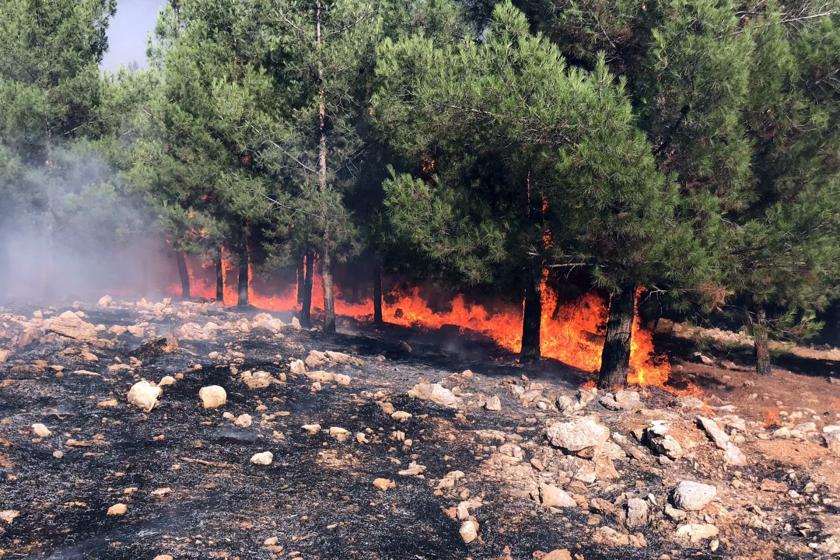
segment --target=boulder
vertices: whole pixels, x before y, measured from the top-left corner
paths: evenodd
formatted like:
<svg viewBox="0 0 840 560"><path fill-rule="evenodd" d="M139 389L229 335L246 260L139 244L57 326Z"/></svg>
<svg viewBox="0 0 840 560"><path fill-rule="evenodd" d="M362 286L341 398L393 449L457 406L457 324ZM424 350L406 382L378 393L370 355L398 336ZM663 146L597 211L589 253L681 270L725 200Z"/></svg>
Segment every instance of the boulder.
<svg viewBox="0 0 840 560"><path fill-rule="evenodd" d="M215 385L202 387L199 392L199 397L202 403L203 408L208 409L216 408L225 405L227 396L225 390L223 387Z"/></svg>
<svg viewBox="0 0 840 560"><path fill-rule="evenodd" d="M162 389L145 380L143 380L134 384L130 389L127 396L128 402L148 413L158 404L158 400L162 393Z"/></svg>
<svg viewBox="0 0 840 560"><path fill-rule="evenodd" d="M586 416L568 421L555 423L546 428L546 436L552 445L568 451L575 452L591 447L599 446L607 441L610 435L610 430L594 416Z"/></svg>
<svg viewBox="0 0 840 560"><path fill-rule="evenodd" d="M694 511L701 510L713 500L717 496L717 491L715 486L705 484L693 481L684 480L679 483L673 492L672 499L674 506L683 510Z"/></svg>

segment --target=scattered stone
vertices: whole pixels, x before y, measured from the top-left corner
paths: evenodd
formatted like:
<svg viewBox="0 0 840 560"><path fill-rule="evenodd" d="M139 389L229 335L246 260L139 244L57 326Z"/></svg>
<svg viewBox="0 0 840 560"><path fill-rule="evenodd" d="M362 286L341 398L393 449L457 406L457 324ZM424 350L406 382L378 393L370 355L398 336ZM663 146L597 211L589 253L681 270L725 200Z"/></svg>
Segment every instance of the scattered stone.
<svg viewBox="0 0 840 560"><path fill-rule="evenodd" d="M479 526L478 522L474 519L469 519L464 521L459 529L459 533L462 539L466 544L470 544L472 542L477 538Z"/></svg>
<svg viewBox="0 0 840 560"><path fill-rule="evenodd" d="M216 385L202 387L199 392L199 397L202 402L203 409L210 409L217 408L224 405L226 402L227 397L225 389L223 387Z"/></svg>
<svg viewBox="0 0 840 560"><path fill-rule="evenodd" d="M730 437L717 424L714 420L703 416L697 416L697 424L702 428L719 449L726 450L728 445L730 442Z"/></svg>
<svg viewBox="0 0 840 560"><path fill-rule="evenodd" d="M833 425L824 427L822 435L826 445L831 452L835 455L840 456L840 426L835 426Z"/></svg>
<svg viewBox="0 0 840 560"><path fill-rule="evenodd" d="M343 428L339 427L330 427L328 432L330 436L336 439L337 441L342 442L346 441L350 437L351 433L347 430Z"/></svg>
<svg viewBox="0 0 840 560"><path fill-rule="evenodd" d="M167 375L163 377L160 380L157 385L160 387L169 386L173 385L176 383L176 379L171 376Z"/></svg>
<svg viewBox="0 0 840 560"><path fill-rule="evenodd" d="M546 435L551 444L557 447L574 452L603 444L609 439L610 430L594 416L586 416L569 421L554 423L546 428Z"/></svg>
<svg viewBox="0 0 840 560"><path fill-rule="evenodd" d="M630 546L630 536L627 534L621 533L610 527L606 526L602 526L597 529L593 535L592 540L595 544L599 544L616 547L626 546Z"/></svg>
<svg viewBox="0 0 840 560"><path fill-rule="evenodd" d="M377 478L373 481L373 485L381 491L386 491L396 487L396 484L394 480L383 478Z"/></svg>
<svg viewBox="0 0 840 560"><path fill-rule="evenodd" d="M268 387L274 383L274 379L270 373L266 371L259 370L255 372L247 371L243 372L240 378L247 387L252 390L263 389Z"/></svg>
<svg viewBox="0 0 840 560"><path fill-rule="evenodd" d="M20 512L15 510L4 510L0 512L0 520L10 525L20 514Z"/></svg>
<svg viewBox="0 0 840 560"><path fill-rule="evenodd" d="M241 414L235 419L234 424L239 427L246 428L250 427L252 424L252 417L248 414Z"/></svg>
<svg viewBox="0 0 840 560"><path fill-rule="evenodd" d="M422 465L417 464L416 462L412 461L407 469L402 470L398 472L399 475L404 476L418 476L426 472L426 467Z"/></svg>
<svg viewBox="0 0 840 560"><path fill-rule="evenodd" d="M396 411L391 414L391 418L396 421L401 422L407 421L413 416L409 413L404 411Z"/></svg>
<svg viewBox="0 0 840 560"><path fill-rule="evenodd" d="M761 481L759 488L761 491L775 493L785 493L788 491L788 487L785 483L781 482L774 481L766 478Z"/></svg>
<svg viewBox="0 0 840 560"><path fill-rule="evenodd" d="M562 508L577 507L577 504L571 496L559 487L549 484L541 484L539 488L539 495L541 504L545 507L555 507Z"/></svg>
<svg viewBox="0 0 840 560"><path fill-rule="evenodd" d="M675 521L680 521L686 518L687 514L685 511L673 507L669 504L665 504L664 513L670 518Z"/></svg>
<svg viewBox="0 0 840 560"><path fill-rule="evenodd" d="M109 507L107 511L107 516L122 516L126 514L128 509L127 505L123 503L118 503Z"/></svg>
<svg viewBox="0 0 840 560"><path fill-rule="evenodd" d="M266 466L272 464L273 460L273 453L269 451L257 453L251 457L250 461L252 464Z"/></svg>
<svg viewBox="0 0 840 560"><path fill-rule="evenodd" d="M673 504L678 508L685 510L694 511L701 510L713 500L717 494L717 490L715 486L705 484L693 481L684 480L678 484L673 493Z"/></svg>
<svg viewBox="0 0 840 560"><path fill-rule="evenodd" d="M300 359L292 359L289 364L290 372L297 375L306 375L306 367L304 361Z"/></svg>
<svg viewBox="0 0 840 560"><path fill-rule="evenodd" d="M656 420L652 422L651 426L645 429L643 435L643 440L653 452L659 455L663 455L672 460L676 460L682 457L684 452L679 442L668 433L668 424L660 420Z"/></svg>
<svg viewBox="0 0 840 560"><path fill-rule="evenodd" d="M448 389L437 383L418 383L413 388L408 391L408 396L422 400L429 400L439 405L449 407L455 407L461 403L461 399L455 395Z"/></svg>
<svg viewBox="0 0 840 560"><path fill-rule="evenodd" d="M724 453L724 457L727 463L734 466L748 466L748 461L746 456L738 446L731 442L729 442Z"/></svg>
<svg viewBox="0 0 840 560"><path fill-rule="evenodd" d="M42 423L35 423L31 425L32 432L33 430L34 435L40 438L44 438L49 437L53 433Z"/></svg>
<svg viewBox="0 0 840 560"><path fill-rule="evenodd" d="M500 398L496 394L487 399L484 405L485 409L489 411L500 411L502 406Z"/></svg>
<svg viewBox="0 0 840 560"><path fill-rule="evenodd" d="M709 524L691 524L682 525L677 529L676 534L678 538L686 539L692 543L698 543L704 540L716 537L719 533L718 529L715 525Z"/></svg>
<svg viewBox="0 0 840 560"><path fill-rule="evenodd" d="M161 554L154 557L153 560L174 560L174 559L171 555L165 554Z"/></svg>
<svg viewBox="0 0 840 560"><path fill-rule="evenodd" d="M83 320L74 311L66 311L54 318L46 320L44 325L46 331L55 333L65 337L85 342L92 342L96 340L97 336L97 329L94 325Z"/></svg>
<svg viewBox="0 0 840 560"><path fill-rule="evenodd" d="M305 431L310 435L316 435L321 431L321 427L320 424L307 424L302 426L302 429Z"/></svg>
<svg viewBox="0 0 840 560"><path fill-rule="evenodd" d="M544 556L543 556L542 560L572 560L572 557L570 551L566 549L556 549L549 552Z"/></svg>
<svg viewBox="0 0 840 560"><path fill-rule="evenodd" d="M647 501L637 498L632 498L627 502L626 511L626 526L631 529L645 526L648 522L649 510Z"/></svg>
<svg viewBox="0 0 840 560"><path fill-rule="evenodd" d="M143 380L134 384L129 391L127 397L128 402L148 413L158 404L158 400L162 393L162 389L145 380Z"/></svg>
<svg viewBox="0 0 840 560"><path fill-rule="evenodd" d="M346 386L351 383L351 378L347 375L318 370L319 371L305 372L306 377L315 382L322 383L334 383L339 385Z"/></svg>

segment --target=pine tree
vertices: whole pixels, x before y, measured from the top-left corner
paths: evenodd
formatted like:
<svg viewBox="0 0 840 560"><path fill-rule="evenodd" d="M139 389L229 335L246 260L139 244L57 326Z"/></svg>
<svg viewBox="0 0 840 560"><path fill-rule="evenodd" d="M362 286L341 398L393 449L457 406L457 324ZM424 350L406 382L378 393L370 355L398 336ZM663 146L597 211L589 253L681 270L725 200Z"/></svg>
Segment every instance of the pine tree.
<svg viewBox="0 0 840 560"><path fill-rule="evenodd" d="M679 265L696 259L696 248L687 229L673 219L678 193L655 169L652 150L638 129L622 83L616 83L601 60L592 73L568 67L557 48L541 37L530 35L525 18L508 3L496 7L483 41L466 40L455 47L439 46L421 36L382 44L377 72L382 85L372 101L377 124L394 147L428 171L417 176L395 175L387 182L385 203L397 231L414 249L476 284L495 282L497 271L514 271L523 295L526 318L523 325L523 358L536 357L539 350L539 285L544 268L586 262L600 284L617 298L633 299L636 283L679 274ZM629 353L629 324L608 326L608 340L620 339L626 329L623 345ZM604 381L611 385L625 383L620 374ZM674 234L663 240L662 228L669 228Z"/></svg>

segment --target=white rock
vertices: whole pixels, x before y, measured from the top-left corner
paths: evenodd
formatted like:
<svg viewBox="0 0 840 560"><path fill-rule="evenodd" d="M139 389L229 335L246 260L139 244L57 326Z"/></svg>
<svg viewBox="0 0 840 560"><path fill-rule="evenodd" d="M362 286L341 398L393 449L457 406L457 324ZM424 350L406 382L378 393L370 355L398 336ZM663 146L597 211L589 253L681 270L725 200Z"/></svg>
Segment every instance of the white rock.
<svg viewBox="0 0 840 560"><path fill-rule="evenodd" d="M162 389L152 384L145 380L143 380L134 384L128 392L127 399L129 403L143 410L148 413L158 404L158 400L162 393Z"/></svg>
<svg viewBox="0 0 840 560"><path fill-rule="evenodd" d="M710 503L717 496L717 491L715 486L705 484L693 481L681 481L675 489L673 495L673 502L676 507L684 510L695 511L700 510Z"/></svg>
<svg viewBox="0 0 840 560"><path fill-rule="evenodd" d="M647 503L645 500L638 498L632 498L627 501L626 524L628 528L632 529L644 526L648 523L649 508Z"/></svg>
<svg viewBox="0 0 840 560"><path fill-rule="evenodd" d="M676 533L679 538L687 539L692 543L696 543L715 537L720 533L716 526L709 524L686 524L679 527Z"/></svg>
<svg viewBox="0 0 840 560"><path fill-rule="evenodd" d="M408 396L422 400L429 400L439 405L449 407L455 407L462 402L459 398L450 391L438 383L418 383L412 389L408 391Z"/></svg>
<svg viewBox="0 0 840 560"><path fill-rule="evenodd" d="M215 385L202 387L199 392L199 397L202 403L203 408L208 409L216 408L225 405L227 396L225 390L222 386Z"/></svg>
<svg viewBox="0 0 840 560"><path fill-rule="evenodd" d="M493 395L487 399L484 406L486 410L491 411L501 411L501 400L497 395Z"/></svg>
<svg viewBox="0 0 840 560"><path fill-rule="evenodd" d="M42 423L33 423L31 428L35 436L42 438L48 437L52 434L50 430Z"/></svg>
<svg viewBox="0 0 840 560"><path fill-rule="evenodd" d="M176 379L171 376L167 375L163 377L162 377L158 384L159 387L170 386L175 384L176 383Z"/></svg>
<svg viewBox="0 0 840 560"><path fill-rule="evenodd" d="M611 431L594 416L586 416L568 421L555 423L546 428L546 436L552 445L573 452L600 445L607 441Z"/></svg>
<svg viewBox="0 0 840 560"><path fill-rule="evenodd" d="M698 416L697 421L700 426L712 440L719 449L726 450L728 445L730 442L730 437L717 424L714 420L702 416Z"/></svg>
<svg viewBox="0 0 840 560"><path fill-rule="evenodd" d="M290 372L293 374L302 375L306 373L306 367L304 361L300 359L292 359L289 364Z"/></svg>
<svg viewBox="0 0 840 560"><path fill-rule="evenodd" d="M235 419L234 424L239 427L246 428L250 427L252 424L252 417L248 414L241 414Z"/></svg>
<svg viewBox="0 0 840 560"><path fill-rule="evenodd" d="M273 453L269 451L257 453L251 457L250 461L252 464L266 466L272 464L273 460Z"/></svg>
<svg viewBox="0 0 840 560"><path fill-rule="evenodd" d="M477 538L479 526L478 522L473 519L468 519L462 523L460 528L459 533L463 541L467 544L471 543Z"/></svg>

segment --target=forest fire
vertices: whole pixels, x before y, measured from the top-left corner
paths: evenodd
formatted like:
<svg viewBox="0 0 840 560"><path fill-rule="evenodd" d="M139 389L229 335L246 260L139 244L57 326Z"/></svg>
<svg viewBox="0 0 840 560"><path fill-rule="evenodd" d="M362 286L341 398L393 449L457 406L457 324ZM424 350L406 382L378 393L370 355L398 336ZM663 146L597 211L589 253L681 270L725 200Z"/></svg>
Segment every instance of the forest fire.
<svg viewBox="0 0 840 560"><path fill-rule="evenodd" d="M520 352L522 336L522 310L512 305L496 305L492 311L483 305L468 303L463 294L456 294L445 310L435 310L417 287L409 290L393 291L383 297L383 319L389 323L402 326L436 329L449 325L483 334L503 348L513 352ZM600 368L604 329L607 315L607 302L595 292L586 293L574 302L560 303L557 294L543 282L542 292L541 355L583 370L595 372ZM657 360L651 332L642 327L637 313L633 325L628 382L632 384L662 386L668 381L670 366L665 360ZM299 309L296 285L292 285L276 294L270 294L250 274L249 303L257 308L277 312L293 312ZM341 288L336 286L336 310L338 315L360 320L370 320L373 315L373 302L369 297L352 302L342 296ZM216 288L193 260L187 259L192 295L209 299L215 298ZM320 274L313 277L312 303L315 313L322 312L323 293ZM234 281L226 281L224 288L224 305L235 305L238 298ZM225 279L235 272L235 268L229 261L223 260ZM174 286L169 290L177 294L178 288Z"/></svg>

